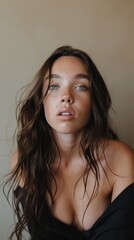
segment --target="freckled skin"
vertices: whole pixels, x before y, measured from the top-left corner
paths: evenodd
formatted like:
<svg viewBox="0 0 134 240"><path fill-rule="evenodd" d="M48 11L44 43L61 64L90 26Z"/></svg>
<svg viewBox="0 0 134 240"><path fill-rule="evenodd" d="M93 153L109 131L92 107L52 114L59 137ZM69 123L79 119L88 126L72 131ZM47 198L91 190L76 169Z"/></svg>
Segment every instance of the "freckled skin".
<svg viewBox="0 0 134 240"><path fill-rule="evenodd" d="M50 126L56 131L62 133L77 133L81 132L90 119L91 105L90 84L90 80L85 77L81 77L85 75L89 76L84 65L81 60L75 57L61 57L53 63L52 72L52 76L54 73L54 77L52 77L50 84L51 85L43 103L44 105L44 111L46 119ZM64 117L59 116L58 114L60 111L69 112L73 115ZM44 82L44 94L46 89L46 85Z"/></svg>

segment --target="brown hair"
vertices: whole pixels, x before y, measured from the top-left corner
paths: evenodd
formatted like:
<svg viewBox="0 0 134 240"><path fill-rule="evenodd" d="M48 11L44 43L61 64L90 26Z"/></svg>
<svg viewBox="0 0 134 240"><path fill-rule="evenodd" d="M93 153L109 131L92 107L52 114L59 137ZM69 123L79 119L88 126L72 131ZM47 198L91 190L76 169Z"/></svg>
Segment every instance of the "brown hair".
<svg viewBox="0 0 134 240"><path fill-rule="evenodd" d="M18 161L15 169L11 172L7 182L11 182L10 190L16 188L20 179L24 174L24 191L21 191L21 194L13 195L14 209L18 219L12 234L9 239L13 239L14 233L17 237L17 239L21 239L22 233L28 223L31 222L33 226L37 224L40 218L43 207L45 197L47 192L49 193L53 204L54 196L51 191L50 182L53 180L57 189L55 177L51 169L51 164L55 159L56 154L58 150L56 143L52 135L51 129L46 120L43 108L43 103L42 88L45 74L49 71L50 74L54 62L61 56L74 56L79 58L85 65L91 81L91 88L92 110L90 119L84 130L81 140L81 150L88 164L88 169L84 172L83 176L86 192L86 180L90 170L94 173L96 180L92 197L96 192L99 185L99 169L95 153L97 154L99 145L102 139L119 139L110 126L109 115L109 110L111 106L111 99L109 93L102 77L97 68L91 59L88 54L78 49L75 49L69 46L63 46L54 51L50 57L45 62L37 74L34 80L34 84L26 98L18 104L19 112L17 116L18 128L17 138L18 156ZM21 209L20 202L23 202L23 212Z"/></svg>

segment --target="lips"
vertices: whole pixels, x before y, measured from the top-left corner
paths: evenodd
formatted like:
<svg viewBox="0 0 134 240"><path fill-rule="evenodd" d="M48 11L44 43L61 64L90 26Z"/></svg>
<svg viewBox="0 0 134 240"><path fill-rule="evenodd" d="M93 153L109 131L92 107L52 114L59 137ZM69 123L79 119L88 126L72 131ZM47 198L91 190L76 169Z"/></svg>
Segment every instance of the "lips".
<svg viewBox="0 0 134 240"><path fill-rule="evenodd" d="M73 110L71 109L62 109L58 111L57 116L58 116L64 119L70 119L74 118L75 114Z"/></svg>
<svg viewBox="0 0 134 240"><path fill-rule="evenodd" d="M73 115L71 113L67 112L62 112L58 115L65 116Z"/></svg>
<svg viewBox="0 0 134 240"><path fill-rule="evenodd" d="M74 111L72 109L68 108L64 108L64 109L59 110L57 114L58 115L63 116L67 116L72 115L73 116L74 115Z"/></svg>

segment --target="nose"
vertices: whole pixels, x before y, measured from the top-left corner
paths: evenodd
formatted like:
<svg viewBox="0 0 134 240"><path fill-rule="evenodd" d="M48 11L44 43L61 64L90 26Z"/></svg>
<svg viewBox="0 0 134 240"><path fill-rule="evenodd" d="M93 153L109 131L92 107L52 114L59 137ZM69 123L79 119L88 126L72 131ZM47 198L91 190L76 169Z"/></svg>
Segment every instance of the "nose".
<svg viewBox="0 0 134 240"><path fill-rule="evenodd" d="M72 97L68 96L63 96L61 102L63 103L67 103L72 104L73 100Z"/></svg>

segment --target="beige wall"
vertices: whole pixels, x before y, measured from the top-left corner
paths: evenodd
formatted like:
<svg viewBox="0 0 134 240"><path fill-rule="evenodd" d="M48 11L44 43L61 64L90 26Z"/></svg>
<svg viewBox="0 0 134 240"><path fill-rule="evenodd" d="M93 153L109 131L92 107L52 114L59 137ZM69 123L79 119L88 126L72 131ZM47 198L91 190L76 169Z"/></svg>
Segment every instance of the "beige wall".
<svg viewBox="0 0 134 240"><path fill-rule="evenodd" d="M134 0L40 0L25 0L21 1L15 0L0 0L0 179L9 170L9 153L11 145L11 139L15 126L15 96L18 89L31 80L36 72L45 60L54 49L62 45L68 44L83 49L89 53L101 72L109 88L113 101L113 107L116 112L116 117L114 115L115 125L121 139L134 147L134 135L133 131L134 113L133 105L134 101L134 19ZM0 240L7 240L7 232L9 232L12 221L12 213L0 192Z"/></svg>

